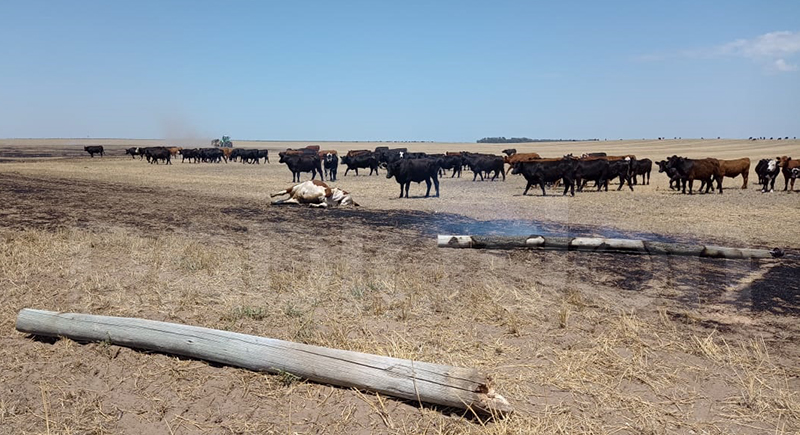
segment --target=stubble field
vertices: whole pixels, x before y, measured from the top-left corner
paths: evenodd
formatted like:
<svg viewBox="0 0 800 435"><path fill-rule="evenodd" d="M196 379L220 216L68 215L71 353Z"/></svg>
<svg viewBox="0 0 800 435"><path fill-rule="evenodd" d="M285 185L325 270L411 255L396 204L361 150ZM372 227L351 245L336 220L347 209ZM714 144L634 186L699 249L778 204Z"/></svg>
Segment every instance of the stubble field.
<svg viewBox="0 0 800 435"><path fill-rule="evenodd" d="M505 182L471 182L472 174L441 180L441 198L423 198L424 184L411 186L411 199L398 199L398 184L384 176L343 176L333 184L350 192L363 207L323 210L269 205L268 194L290 186L291 172L277 162L277 150L309 143L243 142L241 146L271 149L271 165L193 164L154 165L122 156L124 147L157 145L157 141L0 140L0 291L4 297L0 321L0 433L783 433L800 432L798 316L800 312L800 267L796 259L748 261L549 252L437 250L436 233L529 233L539 231L658 238L751 247L781 247L794 256L799 248L798 193L759 193L752 173L747 190L740 179L725 179L723 195L681 195L668 190L666 177L654 171L649 186L564 197L557 191L521 196L525 180L511 174ZM24 307L172 321L358 351L470 367L492 374L498 389L518 410L510 418L487 423L448 409L428 407L356 391L101 344L37 341L13 330L17 312ZM800 156L800 141L670 140L524 144L514 147L548 156L597 151L632 154L657 160L673 154L756 159L781 155ZM500 153L501 145L418 143L322 143L322 148L343 151L386 145L432 152L469 150ZM106 145L107 157L90 159L78 145Z"/></svg>

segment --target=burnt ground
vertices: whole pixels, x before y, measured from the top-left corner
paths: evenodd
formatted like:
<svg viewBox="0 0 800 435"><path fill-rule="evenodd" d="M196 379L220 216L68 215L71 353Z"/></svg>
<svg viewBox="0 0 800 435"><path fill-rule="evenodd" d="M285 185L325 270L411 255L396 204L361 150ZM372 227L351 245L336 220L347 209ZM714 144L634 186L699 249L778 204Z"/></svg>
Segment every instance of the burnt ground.
<svg viewBox="0 0 800 435"><path fill-rule="evenodd" d="M125 184L2 173L0 177L0 227L7 243L29 230L51 232L76 231L88 238L116 232L152 240L168 238L182 243L243 248L246 255L261 256L269 262L273 288L292 284L274 284L281 269L296 268L298 259L306 257L332 264L344 260L372 265L360 273L379 276L370 286L381 286L387 278L377 270L403 270L410 286L415 286L414 270L445 276L435 291L476 285L521 289L529 285L565 298L573 311L577 330L570 334L550 325L554 339L545 341L555 354L584 346L581 336L603 328L602 313L621 312L637 316L645 325L672 319L680 337L718 335L731 347L762 339L771 357L787 366L795 386L799 356L797 316L800 312L800 265L794 260L726 260L679 257L647 257L568 252L446 252L435 249L435 234L500 234L563 233L646 238L665 241L692 241L685 237L620 231L606 228L527 221L482 221L454 214L395 210L345 209L320 210L301 207L280 207L236 198ZM178 377L150 376L149 395L176 382L194 382L187 371L217 372L198 395L176 393L174 401L186 396L187 403L163 403L162 421L171 415L182 416L179 432L238 433L286 430L286 422L276 414L268 425L270 409L280 409L295 388L303 392L294 404L306 403L300 431L368 432L401 428L415 432L443 430L450 427L436 419L449 416L449 411L430 409L441 417L424 417L431 426L423 430L409 422L415 421L414 405L398 401L389 406L397 426L382 425L366 403L346 390L286 383L275 377L269 382L285 395L262 394L263 405L254 405L247 392L253 375L183 360L175 367L161 359L157 364ZM84 351L71 348L67 356L47 357L37 376L19 369L27 362L7 362L1 370L3 389L10 389L0 419L20 431L43 431L42 419L35 417L40 388L30 387L31 378L52 382L71 357L81 362L82 382L89 382L95 372L101 379L95 383L100 412L99 432L125 429L164 430L157 415L141 406L142 399L129 392L138 381L122 381L115 390L107 385L153 356L90 345ZM414 317L414 304L387 321L381 310L392 312L397 303L388 295L363 322L378 332L378 342L394 336L392 330L407 331L407 340L428 336L412 330L419 328L435 334L443 328L464 328L476 324L488 343L503 339L518 361L539 361L548 351L529 347L542 313L498 308L499 316L515 315L520 325L499 327L516 330L510 336L485 319L460 324L436 296L431 296L431 315ZM144 317L218 327L225 314L199 312L182 304L174 308L144 302L136 309ZM527 376L512 370L504 381L522 416L549 416L550 402L568 389L563 386L551 387L545 399L523 396L527 390L511 388L513 376ZM3 347L16 347L21 355L56 354L67 345L37 342L7 329L2 334ZM239 325L243 331L297 340L302 328L287 335L291 326L251 324L254 317ZM664 423L652 432L670 431L707 419L719 425L720 416L695 411L694 417L674 417L679 423ZM577 389L556 402L589 419L595 415L578 405L592 397ZM31 300L29 296L12 298L2 323L4 329L13 325L13 314ZM700 394L724 402L737 394L734 387L718 386ZM56 294L53 304L34 308L79 310L68 301L82 297ZM34 287L48 295L67 282L53 278L53 284L43 280ZM335 408L334 415L352 407L354 421L321 413L316 406ZM318 332L298 339L318 344L331 327L321 323ZM226 391L228 403L220 407L207 399L212 390ZM596 418L601 428L614 429L618 417ZM481 431L479 424L453 423L456 431ZM756 433L770 426L756 425L750 430L723 424L719 427ZM797 428L792 412L780 425ZM443 359L444 348L421 357ZM141 419L120 409L140 407ZM255 418L256 413L265 414L250 426L238 419ZM556 312L565 301L544 302ZM94 426L71 416L84 431ZM74 409L78 406L62 398L61 408ZM405 310L411 310L411 331L399 325L410 321ZM122 305L108 305L110 311L127 312ZM8 290L13 280L8 277L0 281ZM250 410L243 415L231 412L238 407ZM116 369L116 356L107 356L108 351L122 356ZM477 361L484 369L492 370L491 363ZM329 404L318 397L334 395ZM111 416L112 405L120 412ZM103 356L86 360L88 354ZM62 427L70 427L66 416Z"/></svg>

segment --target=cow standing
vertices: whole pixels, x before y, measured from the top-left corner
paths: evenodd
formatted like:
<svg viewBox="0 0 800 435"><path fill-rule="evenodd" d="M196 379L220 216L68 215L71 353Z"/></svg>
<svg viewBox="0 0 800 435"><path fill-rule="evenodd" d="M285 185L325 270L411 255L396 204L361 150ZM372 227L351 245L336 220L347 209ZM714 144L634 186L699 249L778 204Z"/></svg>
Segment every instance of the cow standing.
<svg viewBox="0 0 800 435"><path fill-rule="evenodd" d="M792 170L796 168L800 168L800 161L796 160L792 160L792 158L787 156L777 157L779 165L784 176L785 182L785 186L783 190L787 191L791 182L791 191L794 191L795 178L792 177Z"/></svg>
<svg viewBox="0 0 800 435"><path fill-rule="evenodd" d="M774 193L774 185L778 175L780 173L779 160L775 159L770 160L768 159L762 159L758 164L756 168L756 172L759 177L759 181L762 186L762 193L769 191Z"/></svg>
<svg viewBox="0 0 800 435"><path fill-rule="evenodd" d="M642 185L650 185L650 176L652 169L653 164L652 160L645 158L646 159L636 160L632 162L632 166L633 178L632 177L633 184L637 184L637 178L640 174L642 177Z"/></svg>
<svg viewBox="0 0 800 435"><path fill-rule="evenodd" d="M751 162L749 158L740 158L742 159L726 160L719 160L723 176L733 178L734 178L742 174L743 180L742 190L747 188Z"/></svg>
<svg viewBox="0 0 800 435"><path fill-rule="evenodd" d="M324 168L325 174L330 181L336 181L337 177L338 168L339 160L338 155L334 152L327 152L324 156Z"/></svg>
<svg viewBox="0 0 800 435"><path fill-rule="evenodd" d="M484 181L484 173L486 173L486 178L492 173L494 174L491 179L493 182L500 174L505 182L505 173L503 156L467 153L464 157L465 162L474 173L473 180L474 182L479 175L481 177L481 181Z"/></svg>
<svg viewBox="0 0 800 435"><path fill-rule="evenodd" d="M94 154L98 154L102 157L104 154L104 150L103 146L84 146L84 150L89 153L92 158L94 157Z"/></svg>
<svg viewBox="0 0 800 435"><path fill-rule="evenodd" d="M370 168L370 175L374 174L379 175L378 168L380 163L377 156L372 152L367 150L363 152L356 152L350 151L346 156L341 159L341 163L347 165L347 168L344 174L345 177L350 170L354 170L358 177L358 168Z"/></svg>
<svg viewBox="0 0 800 435"><path fill-rule="evenodd" d="M512 170L512 174L522 174L528 183L522 195L527 195L528 190L534 185L538 184L541 188L543 196L546 196L545 185L548 183L553 183L560 180L564 185L563 196L570 192L573 197L575 193L575 161L571 159L542 159L538 161L522 162L516 162Z"/></svg>
<svg viewBox="0 0 800 435"><path fill-rule="evenodd" d="M683 193L686 194L686 183L688 180L689 188L689 194L692 194L693 184L694 180L702 180L706 186L705 191L707 194L713 187L712 181L716 181L719 193L722 194L722 170L718 160L713 158L699 159L690 159L682 157L676 157L670 159L668 166L674 168L678 176L683 183ZM702 185L700 191L702 192Z"/></svg>
<svg viewBox="0 0 800 435"><path fill-rule="evenodd" d="M439 188L438 173L440 166L439 160L431 159L401 159L387 165L387 172L386 179L394 177L400 185L400 198L403 198L405 189L405 197L408 198L408 193L411 181L419 183L425 180L427 187L425 198L429 197L432 183L435 185L436 195L434 196L439 197Z"/></svg>
<svg viewBox="0 0 800 435"><path fill-rule="evenodd" d="M285 163L292 173L293 177L293 182L300 182L300 174L303 172L312 172L312 180L315 178L317 173L319 173L321 180L324 181L324 174L321 165L320 158L316 152L310 153L292 153L288 152L279 152L280 159L278 163Z"/></svg>

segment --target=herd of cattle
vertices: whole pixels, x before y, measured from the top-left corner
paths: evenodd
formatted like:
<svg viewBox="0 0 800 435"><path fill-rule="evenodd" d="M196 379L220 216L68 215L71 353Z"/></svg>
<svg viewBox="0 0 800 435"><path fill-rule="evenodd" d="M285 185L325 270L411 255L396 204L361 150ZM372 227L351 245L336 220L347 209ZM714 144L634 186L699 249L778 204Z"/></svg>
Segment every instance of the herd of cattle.
<svg viewBox="0 0 800 435"><path fill-rule="evenodd" d="M301 173L311 173L311 179L337 181L339 163L346 166L345 176L352 170L357 176L359 169L369 169L369 175L379 175L379 169L385 169L387 178L394 178L400 184L400 197L407 197L411 182L427 184L426 197L430 196L431 187L435 186L435 196L439 196L439 178L452 170L451 178L460 177L465 168L473 172L473 181L489 179L493 181L500 177L504 180L508 172L521 175L528 181L522 195L538 185L546 196L546 186L564 186L563 195L579 193L593 180L595 189L608 191L609 182L619 179L618 190L627 185L632 192L641 175L641 184L649 184L654 162L649 159L637 159L635 155L610 156L605 153L584 154L578 157L570 154L557 158L544 158L536 153L517 153L515 149L502 150L504 155L474 153L465 151L436 154L409 151L405 148L378 147L373 150L352 150L340 158L337 150L321 150L318 145L286 150L278 153L280 160L292 173L292 181L300 183ZM734 178L741 175L743 179L742 189L747 187L751 163L749 158L726 160L712 158L694 159L678 156L672 156L656 163L658 171L669 176L671 189L675 189L692 194L695 180L700 182L699 192L709 193L714 187L721 194L723 177ZM126 149L126 154L157 164L161 161L170 165L172 159L181 156L182 161L216 163L239 160L243 163L258 164L262 158L266 164L269 160L268 150L233 148L210 148L186 149L179 147L142 147ZM759 161L755 169L763 192L774 191L774 184L780 172L784 175L785 183L784 190L794 190L794 180L800 176L800 161L784 156ZM84 148L92 156L103 153L103 146L89 146Z"/></svg>
<svg viewBox="0 0 800 435"><path fill-rule="evenodd" d="M125 150L125 155L131 155L134 159L137 155L141 159L145 158L150 164L158 164L160 160L166 164L170 165L172 159L180 155L182 163L188 160L191 163L216 163L234 161L240 160L242 163L259 164L262 157L266 163L270 162L268 150L247 149L239 148L199 148L187 149L180 147L168 147L158 146L156 147L132 147Z"/></svg>

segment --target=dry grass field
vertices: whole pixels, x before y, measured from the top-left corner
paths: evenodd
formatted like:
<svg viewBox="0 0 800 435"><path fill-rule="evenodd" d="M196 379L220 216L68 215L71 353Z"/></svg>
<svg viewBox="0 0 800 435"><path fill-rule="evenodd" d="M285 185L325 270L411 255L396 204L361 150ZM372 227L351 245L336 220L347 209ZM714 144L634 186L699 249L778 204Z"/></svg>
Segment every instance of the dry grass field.
<svg viewBox="0 0 800 435"><path fill-rule="evenodd" d="M554 191L521 196L525 180L511 174L505 182L471 182L471 173L441 180L441 198L423 198L424 184L411 186L411 199L398 199L398 184L381 176L343 176L334 184L350 191L362 207L322 210L269 204L268 194L291 185L291 173L277 162L277 150L308 143L240 142L236 145L271 149L271 165L195 164L152 165L122 155L124 147L156 145L159 141L115 140L0 140L0 371L0 433L163 433L167 434L360 433L543 433L708 433L800 433L800 266L798 262L800 194L783 192L759 193L752 173L748 189L741 189L741 178L724 180L724 195L683 195L669 191L666 177L654 170L650 186L565 197ZM276 376L108 345L34 339L13 330L17 312L24 307L171 321L345 349L482 369L494 377L497 388L518 410L507 419L483 421L455 410L424 406L353 390L305 382L288 375ZM538 231L624 236L787 249L791 259L750 261L553 252L442 250L435 247L436 233L534 233ZM633 154L658 160L673 154L753 159L787 155L800 157L800 141L668 140L522 144L513 147L549 156L596 151ZM407 146L411 151L499 151L506 146L478 144L321 142L324 149L370 149L378 145ZM106 145L107 157L90 159L81 145ZM181 146L204 146L208 141L182 141Z"/></svg>

